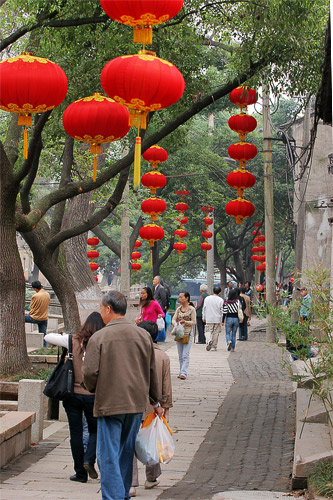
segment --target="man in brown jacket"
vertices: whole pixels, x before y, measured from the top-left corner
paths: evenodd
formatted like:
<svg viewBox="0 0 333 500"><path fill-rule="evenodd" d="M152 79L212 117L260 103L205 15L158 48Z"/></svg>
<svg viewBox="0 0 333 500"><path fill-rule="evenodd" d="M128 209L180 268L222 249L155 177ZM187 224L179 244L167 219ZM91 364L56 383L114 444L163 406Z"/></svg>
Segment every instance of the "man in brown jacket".
<svg viewBox="0 0 333 500"><path fill-rule="evenodd" d="M161 415L163 411L159 403L161 399L160 387L155 362L153 343L149 334L144 330L131 323L124 318L127 307L126 298L120 292L112 291L104 295L101 304L101 315L106 327L94 334L89 341L82 370L84 383L89 392L95 392L94 414L97 418L97 459L101 477L102 500L121 500L130 498L129 492L132 480L132 467L136 437L141 423L142 415L146 407L148 393L157 415Z"/></svg>
<svg viewBox="0 0 333 500"><path fill-rule="evenodd" d="M25 314L25 322L31 323L38 324L38 331L45 336L47 331L48 309L50 301L50 295L42 287L41 282L37 280L31 283L32 287L36 293L32 296L30 305L30 309L29 314ZM44 340L44 347L46 346L46 342Z"/></svg>

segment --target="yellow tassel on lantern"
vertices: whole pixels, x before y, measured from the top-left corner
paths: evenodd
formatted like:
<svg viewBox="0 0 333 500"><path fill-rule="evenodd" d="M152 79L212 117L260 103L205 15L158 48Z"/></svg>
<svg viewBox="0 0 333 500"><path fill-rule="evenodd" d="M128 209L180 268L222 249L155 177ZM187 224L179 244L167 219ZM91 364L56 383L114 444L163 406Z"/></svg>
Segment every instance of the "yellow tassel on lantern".
<svg viewBox="0 0 333 500"><path fill-rule="evenodd" d="M141 154L141 137L138 135L136 138L135 143L134 164L134 171L133 186L135 190L140 184L140 174Z"/></svg>
<svg viewBox="0 0 333 500"><path fill-rule="evenodd" d="M136 26L134 27L133 36L133 42L135 43L148 44L152 44L152 27L150 26Z"/></svg>
<svg viewBox="0 0 333 500"><path fill-rule="evenodd" d="M95 155L101 154L101 145L99 144L91 144L90 152L96 156L94 156L93 171L93 182L97 181L96 180L97 168L97 156Z"/></svg>
<svg viewBox="0 0 333 500"><path fill-rule="evenodd" d="M152 256L152 248L150 251L150 266L151 268L153 263Z"/></svg>
<svg viewBox="0 0 333 500"><path fill-rule="evenodd" d="M24 135L23 140L24 138L23 151L23 155L24 159L28 159L28 140L26 126L32 126L32 122L31 115L18 115L18 125L20 126L24 126Z"/></svg>
<svg viewBox="0 0 333 500"><path fill-rule="evenodd" d="M133 109L129 109L129 126L138 128L139 129L146 129L147 125L147 112Z"/></svg>
<svg viewBox="0 0 333 500"><path fill-rule="evenodd" d="M24 138L23 151L23 155L24 159L27 159L28 157L28 144L27 131L25 127L24 129Z"/></svg>

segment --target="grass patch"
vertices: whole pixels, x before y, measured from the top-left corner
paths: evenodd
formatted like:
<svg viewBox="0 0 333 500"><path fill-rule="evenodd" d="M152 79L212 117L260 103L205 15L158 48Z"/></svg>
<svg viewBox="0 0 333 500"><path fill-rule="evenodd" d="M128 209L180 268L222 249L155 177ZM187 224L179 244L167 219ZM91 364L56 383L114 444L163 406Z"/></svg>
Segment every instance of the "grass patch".
<svg viewBox="0 0 333 500"><path fill-rule="evenodd" d="M57 355L58 353L58 347L44 347L39 349L38 349L29 352L29 355ZM60 349L60 355L62 351Z"/></svg>
<svg viewBox="0 0 333 500"><path fill-rule="evenodd" d="M314 490L315 494L323 496L329 498L333 498L333 463L320 462L313 468L308 478L308 486Z"/></svg>
<svg viewBox="0 0 333 500"><path fill-rule="evenodd" d="M22 379L28 379L47 380L52 372L53 368L47 369L38 368L37 366L32 366L30 370L28 370L15 374L1 375L1 379L2 381L13 382L17 382L21 380Z"/></svg>

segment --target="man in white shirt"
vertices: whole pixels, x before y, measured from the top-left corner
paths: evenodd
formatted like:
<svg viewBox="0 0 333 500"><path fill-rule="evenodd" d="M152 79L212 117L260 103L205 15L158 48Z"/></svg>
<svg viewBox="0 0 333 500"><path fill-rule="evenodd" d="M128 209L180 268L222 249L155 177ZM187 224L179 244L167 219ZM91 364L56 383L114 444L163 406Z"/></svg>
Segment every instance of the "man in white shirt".
<svg viewBox="0 0 333 500"><path fill-rule="evenodd" d="M203 321L206 323L205 329L206 337L210 336L210 340L207 342L206 349L208 351L216 351L217 349L218 338L220 333L222 333L222 328L223 306L224 300L218 295L222 292L220 286L214 286L213 291L213 295L206 297L203 307L202 314Z"/></svg>

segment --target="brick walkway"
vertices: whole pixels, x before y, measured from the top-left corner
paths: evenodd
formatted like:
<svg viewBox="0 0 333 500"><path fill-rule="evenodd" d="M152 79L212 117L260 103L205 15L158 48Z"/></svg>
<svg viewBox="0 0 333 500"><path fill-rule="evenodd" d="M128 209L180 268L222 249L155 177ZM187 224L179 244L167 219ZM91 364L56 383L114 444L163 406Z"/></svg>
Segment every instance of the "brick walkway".
<svg viewBox="0 0 333 500"><path fill-rule="evenodd" d="M193 499L203 500L211 498L215 493L231 490L248 490L289 491L293 454L295 417L295 405L292 393L292 386L281 358L281 349L277 346L265 343L265 331L250 334L250 341L237 343L236 351L230 354L228 361L235 381L228 393L200 447L194 457L189 470L183 479L174 487L166 491L157 498L162 500Z"/></svg>

